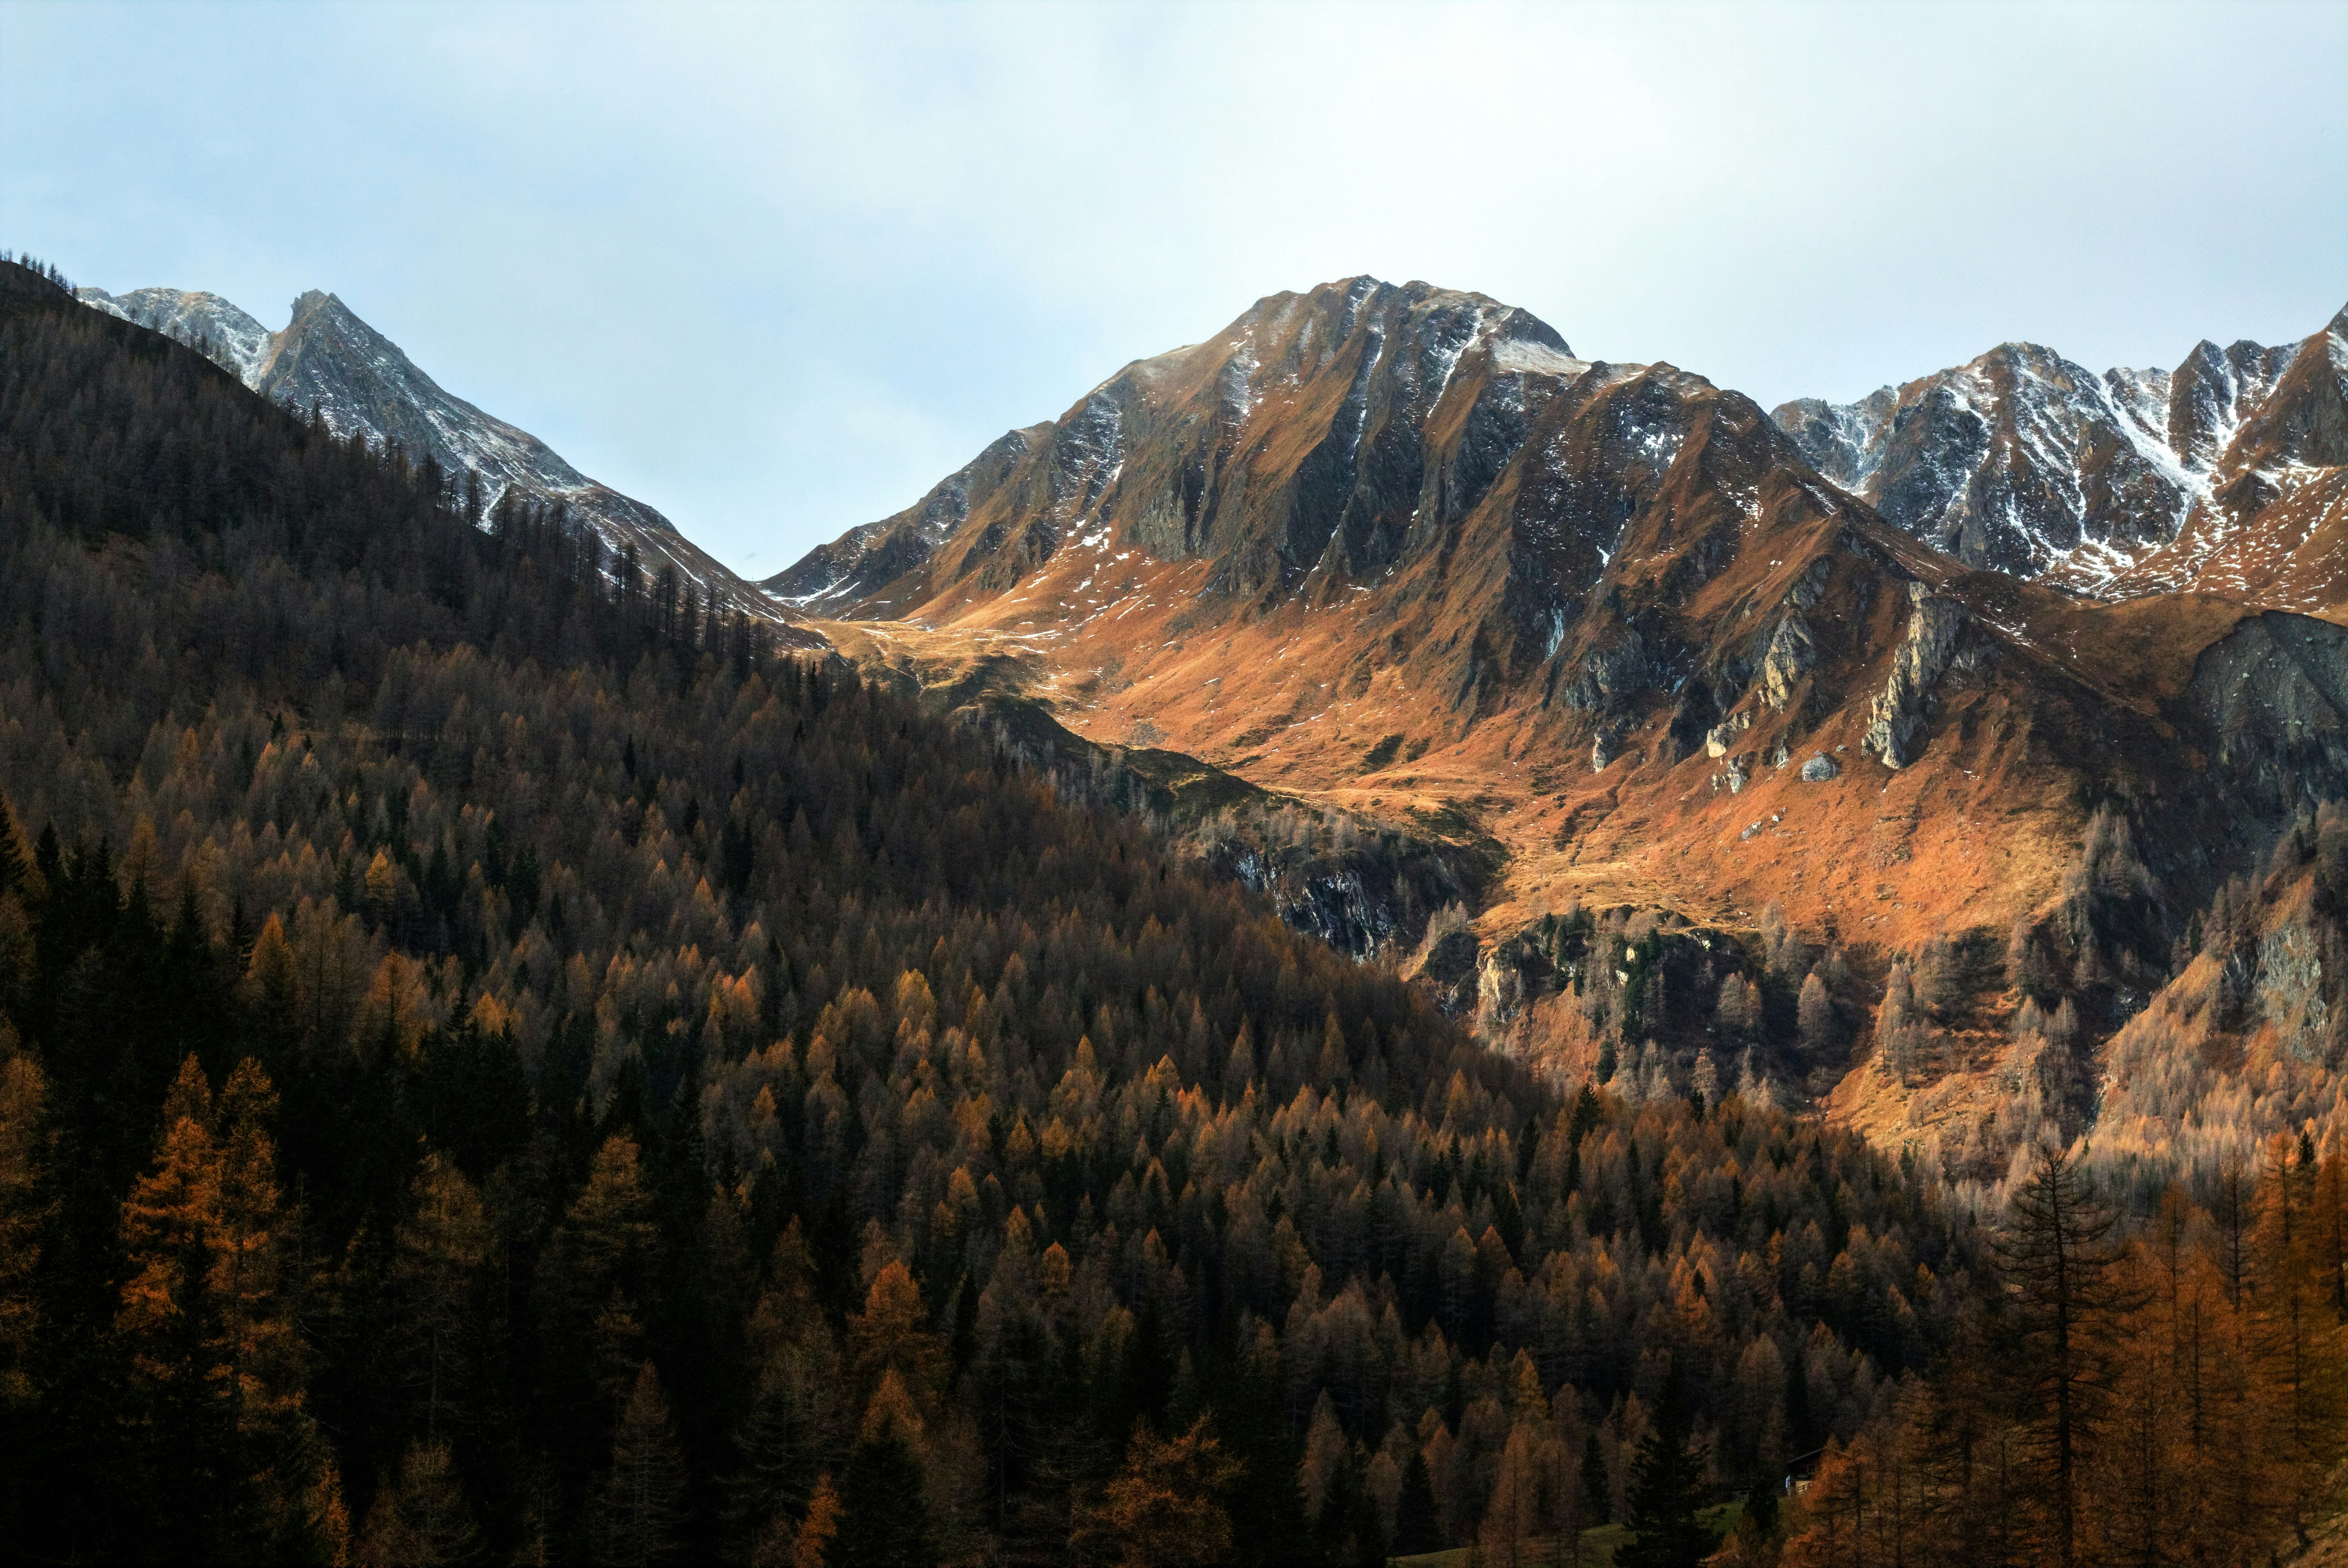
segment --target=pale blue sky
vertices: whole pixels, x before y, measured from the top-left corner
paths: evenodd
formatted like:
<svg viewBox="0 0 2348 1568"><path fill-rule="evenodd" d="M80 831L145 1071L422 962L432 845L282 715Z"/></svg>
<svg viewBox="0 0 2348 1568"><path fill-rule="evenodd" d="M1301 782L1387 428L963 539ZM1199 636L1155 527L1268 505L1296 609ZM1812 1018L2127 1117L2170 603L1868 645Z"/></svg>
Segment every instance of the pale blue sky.
<svg viewBox="0 0 2348 1568"><path fill-rule="evenodd" d="M1806 5L879 5L847 7L0 4L0 239L110 291L159 284L218 291L276 327L304 287L335 291L451 390L538 433L586 471L657 506L733 566L763 576L848 526L901 508L1004 428L1055 416L1125 361L1208 335L1261 294L1360 272L1477 289L1534 310L1586 356L1673 362L1770 403L1811 391L1846 398L2027 336L2089 365L2172 364L2199 337L2300 338L2348 298L2348 5L1846 4Z"/></svg>

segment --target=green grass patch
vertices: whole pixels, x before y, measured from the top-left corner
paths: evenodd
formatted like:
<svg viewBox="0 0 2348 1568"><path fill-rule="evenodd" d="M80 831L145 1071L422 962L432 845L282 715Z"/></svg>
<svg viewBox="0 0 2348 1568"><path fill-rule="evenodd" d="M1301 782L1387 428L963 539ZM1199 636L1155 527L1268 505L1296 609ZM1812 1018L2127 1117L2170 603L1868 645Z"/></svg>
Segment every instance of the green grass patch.
<svg viewBox="0 0 2348 1568"><path fill-rule="evenodd" d="M1612 1568L1616 1551L1635 1540L1632 1531L1618 1522L1582 1532L1581 1561L1584 1568ZM1457 1547L1439 1552L1389 1559L1391 1568L1466 1568L1471 1553L1468 1547ZM1521 1560L1522 1568L1552 1568L1573 1562L1570 1553L1560 1553L1557 1539L1545 1537L1531 1541ZM1742 1499L1698 1511L1698 1520L1716 1535L1724 1537L1735 1529L1745 1509ZM1501 1562L1487 1557L1487 1568L1506 1568Z"/></svg>

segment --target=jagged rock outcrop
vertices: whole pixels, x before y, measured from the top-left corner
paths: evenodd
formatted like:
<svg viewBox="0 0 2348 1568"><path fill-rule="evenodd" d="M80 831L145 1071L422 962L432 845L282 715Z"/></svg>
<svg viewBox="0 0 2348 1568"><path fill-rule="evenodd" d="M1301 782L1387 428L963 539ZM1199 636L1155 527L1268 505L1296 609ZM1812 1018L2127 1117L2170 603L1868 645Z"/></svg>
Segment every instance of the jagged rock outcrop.
<svg viewBox="0 0 2348 1568"><path fill-rule="evenodd" d="M1946 667L1968 616L1961 600L1934 594L1921 582L1908 584L1911 608L1905 635L1895 655L1889 681L1873 704L1862 748L1878 755L1888 767L1897 769L1913 761L1933 686Z"/></svg>
<svg viewBox="0 0 2348 1568"><path fill-rule="evenodd" d="M1972 564L2034 577L2077 556L2133 552L2173 536L2195 494L2194 477L2168 445L2164 376L2121 370L2099 377L2035 344L2004 344L1970 363L1839 407L1807 400L1781 407L1776 416L1821 470L1874 503L1888 521Z"/></svg>
<svg viewBox="0 0 2348 1568"><path fill-rule="evenodd" d="M2263 607L2348 618L2348 308L2319 332L2289 349L2213 363L2201 381L2211 389L2205 416L2195 404L2194 430L2208 427L2209 442L2219 442L2204 490L2177 535L2120 573L2105 592L2116 597L2190 589L2219 593Z"/></svg>
<svg viewBox="0 0 2348 1568"><path fill-rule="evenodd" d="M1764 655L1760 680L1763 697L1774 710L1784 710L1796 687L1816 659L1816 642L1807 625L1798 614L1790 612L1781 618Z"/></svg>

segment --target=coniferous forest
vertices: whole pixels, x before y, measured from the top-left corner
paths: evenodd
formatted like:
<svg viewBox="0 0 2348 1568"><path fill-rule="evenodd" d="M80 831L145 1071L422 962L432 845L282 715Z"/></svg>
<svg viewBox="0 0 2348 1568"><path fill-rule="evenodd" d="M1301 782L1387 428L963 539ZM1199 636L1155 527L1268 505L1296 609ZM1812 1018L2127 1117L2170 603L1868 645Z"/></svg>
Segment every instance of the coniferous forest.
<svg viewBox="0 0 2348 1568"><path fill-rule="evenodd" d="M2343 1153L2289 1140L2199 1185L2118 1192L2050 1147L2001 1213L1972 1212L1910 1159L1735 1096L1636 1102L1545 1080L1478 1046L1403 980L1306 938L1140 822L1060 791L994 736L937 717L601 547L587 530L267 404L194 350L77 304L47 277L0 264L0 1536L26 1562L1354 1563L1472 1544L1488 1563L1958 1563L2264 1562L2318 1500L2348 1421ZM2348 845L2331 820L2272 872L2331 913L2348 898Z"/></svg>

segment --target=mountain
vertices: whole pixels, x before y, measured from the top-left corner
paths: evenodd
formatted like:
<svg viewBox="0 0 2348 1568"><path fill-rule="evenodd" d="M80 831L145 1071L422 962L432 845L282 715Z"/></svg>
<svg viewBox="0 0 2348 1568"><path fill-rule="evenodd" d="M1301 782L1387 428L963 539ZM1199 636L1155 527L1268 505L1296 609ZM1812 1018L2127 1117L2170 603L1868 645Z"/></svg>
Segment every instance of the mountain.
<svg viewBox="0 0 2348 1568"><path fill-rule="evenodd" d="M1482 295L1358 278L1262 301L1209 342L1127 366L1051 424L1015 432L911 511L860 531L789 573L841 653L952 706L988 695L1036 706L1077 735L1139 755L1181 753L1292 802L1292 811L1487 855L1471 928L1393 921L1390 944L1491 1040L1572 1075L1637 1068L1652 1040L1655 1084L1735 1075L1738 1054L1778 1092L1893 1135L1917 1095L1868 1069L1869 1030L1891 968L1943 937L1974 955L1985 1020L2016 1016L2001 961L2016 927L2085 981L2065 987L2087 1021L2044 1114L2075 1128L2090 1115L2095 1042L2164 982L2175 936L2240 854L2348 783L2348 633L2220 594L2171 592L2107 605L1941 552L1834 480L1753 401L1671 366L1583 362L1549 325ZM2038 356L2012 355L1918 406L2052 398L2102 445L2094 492L2111 536L2154 540L2198 504L2141 425L2147 399ZM1956 1030L1920 1115L1954 1123L2012 1100L2003 1035ZM2076 892L2101 820L2121 822L2153 903L2096 904ZM1715 1009L1723 952L1746 954L1766 1025L1724 1028ZM2309 413L2279 420L2276 450L2321 452L2330 427L2320 378L2306 379ZM1860 487L1863 443L1825 449ZM1797 1004L1813 975L1823 997L1807 1026ZM1977 1149L1956 1165L1993 1173L2003 1155Z"/></svg>
<svg viewBox="0 0 2348 1568"><path fill-rule="evenodd" d="M2180 589L2208 589L2267 607L2348 614L2348 584L2335 575L2343 490L2336 426L2343 352L2339 319L2298 345L2199 344L2173 371L2112 369L2098 376L2035 344L2005 344L1971 362L1844 405L1802 398L1772 411L1812 465L1907 532L1969 562L2111 600Z"/></svg>
<svg viewBox="0 0 2348 1568"><path fill-rule="evenodd" d="M2337 619L2348 618L2348 307L2281 358L2281 368L2260 397L2241 400L2234 425L2219 426L2209 486L2176 535L2113 582L2114 594L2157 593L2190 586Z"/></svg>
<svg viewBox="0 0 2348 1568"><path fill-rule="evenodd" d="M670 568L703 596L771 619L775 606L684 536L656 510L585 477L539 438L451 395L333 294L312 290L296 299L288 325L273 333L226 299L206 293L146 287L118 296L86 286L75 291L85 304L198 346L254 390L302 411L314 407L335 433L396 444L417 459L428 453L451 474L478 473L488 507L509 491L541 505L559 503L596 531L613 552L633 549L647 573Z"/></svg>
<svg viewBox="0 0 2348 1568"><path fill-rule="evenodd" d="M1493 1500L1529 1501L1524 1454L1603 1452L1598 1485L1615 1507L1632 1467L1618 1411L1666 1405L1722 1435L1724 1488L1771 1491L1791 1456L1860 1429L1953 1340L1985 1253L1972 1219L1862 1142L1756 1107L1730 1115L1561 1094L1468 1040L1395 975L1294 934L1131 818L1073 801L994 736L937 717L830 661L695 645L592 568L579 530L484 529L379 449L331 436L160 334L82 309L26 269L0 270L0 1419L11 1464L0 1529L23 1555L89 1563L312 1560L810 1561L832 1498L833 1562L1361 1563L1398 1533L1472 1542ZM1184 1440L1206 1476L1175 1479L1189 1533L1170 1542L1119 1505ZM1406 1476L1447 1501L1402 1511Z"/></svg>

